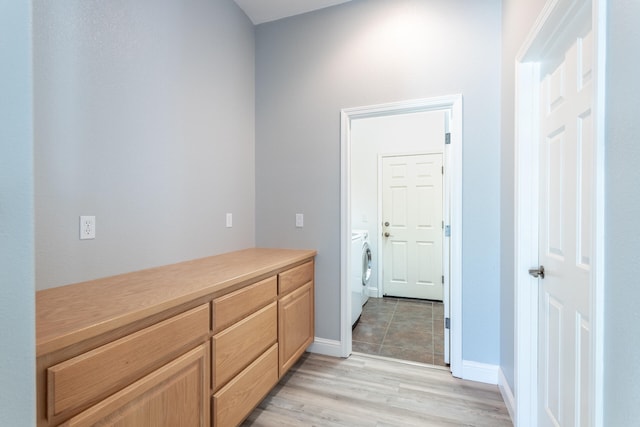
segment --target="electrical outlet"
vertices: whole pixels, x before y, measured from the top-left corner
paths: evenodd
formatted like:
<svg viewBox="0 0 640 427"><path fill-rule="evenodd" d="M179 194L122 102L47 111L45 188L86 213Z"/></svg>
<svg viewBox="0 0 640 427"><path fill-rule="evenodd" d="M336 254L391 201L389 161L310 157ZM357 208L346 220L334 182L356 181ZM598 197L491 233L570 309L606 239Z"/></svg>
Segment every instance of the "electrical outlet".
<svg viewBox="0 0 640 427"><path fill-rule="evenodd" d="M295 219L295 224L297 228L302 228L304 225L304 215L301 213L297 213Z"/></svg>
<svg viewBox="0 0 640 427"><path fill-rule="evenodd" d="M95 227L96 223L95 216L80 216L80 240L91 239L95 239Z"/></svg>

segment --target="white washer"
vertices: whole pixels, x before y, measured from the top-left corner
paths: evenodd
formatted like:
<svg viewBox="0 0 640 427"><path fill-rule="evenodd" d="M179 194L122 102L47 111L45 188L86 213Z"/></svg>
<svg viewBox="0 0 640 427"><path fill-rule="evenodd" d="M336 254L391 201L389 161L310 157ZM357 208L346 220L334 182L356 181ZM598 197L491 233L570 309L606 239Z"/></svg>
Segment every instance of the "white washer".
<svg viewBox="0 0 640 427"><path fill-rule="evenodd" d="M362 283L363 287L362 304L363 305L368 301L369 297L369 283L371 278L372 272L372 252L370 246L369 239L369 235L367 231L363 235L362 260Z"/></svg>
<svg viewBox="0 0 640 427"><path fill-rule="evenodd" d="M363 243L363 236L361 233L353 231L352 233L351 254L351 266L349 279L350 283L350 288L352 293L351 302L351 322L352 326L356 323L362 312L362 277L361 254Z"/></svg>
<svg viewBox="0 0 640 427"><path fill-rule="evenodd" d="M372 273L372 252L370 247L368 230L353 230L351 235L358 234L362 236L362 241L360 251L360 259L359 272L362 290L361 299L361 304L363 305L368 301L369 295L369 284Z"/></svg>

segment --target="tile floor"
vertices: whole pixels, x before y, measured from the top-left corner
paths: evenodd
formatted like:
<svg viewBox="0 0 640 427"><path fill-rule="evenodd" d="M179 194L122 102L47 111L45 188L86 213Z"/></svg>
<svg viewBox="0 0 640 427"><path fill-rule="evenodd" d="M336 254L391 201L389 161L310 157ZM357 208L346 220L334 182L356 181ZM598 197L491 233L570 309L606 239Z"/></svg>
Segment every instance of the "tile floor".
<svg viewBox="0 0 640 427"><path fill-rule="evenodd" d="M439 302L386 297L384 298L370 298L363 308L363 312L359 321L353 330L352 347L354 352L370 354L444 366L444 357L443 304Z"/></svg>

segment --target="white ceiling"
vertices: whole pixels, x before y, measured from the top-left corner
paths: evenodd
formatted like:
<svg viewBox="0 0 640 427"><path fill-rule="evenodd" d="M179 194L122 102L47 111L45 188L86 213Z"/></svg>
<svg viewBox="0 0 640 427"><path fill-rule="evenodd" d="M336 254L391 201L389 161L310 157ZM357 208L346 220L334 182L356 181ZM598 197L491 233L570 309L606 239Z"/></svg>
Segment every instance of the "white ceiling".
<svg viewBox="0 0 640 427"><path fill-rule="evenodd" d="M256 25L267 22L320 9L350 1L351 0L234 0L250 19Z"/></svg>

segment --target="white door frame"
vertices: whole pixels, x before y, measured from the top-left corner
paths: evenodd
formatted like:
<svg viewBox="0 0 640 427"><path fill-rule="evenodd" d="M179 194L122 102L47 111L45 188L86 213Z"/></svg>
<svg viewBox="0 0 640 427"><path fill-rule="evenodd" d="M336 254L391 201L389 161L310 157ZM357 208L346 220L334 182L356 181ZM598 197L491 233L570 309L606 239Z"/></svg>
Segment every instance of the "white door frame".
<svg viewBox="0 0 640 427"><path fill-rule="evenodd" d="M602 426L603 395L603 347L604 274L604 93L606 0L548 0L531 32L525 41L516 58L515 165L515 270L514 274L515 294L515 426L537 426L538 366L538 281L528 274L528 269L538 265L538 160L539 65L536 61L553 48L558 34L582 5L591 4L592 30L595 42L594 71L595 162L594 181L596 194L595 211L593 215L593 271L591 284L592 340L590 352L593 382L590 392L590 406L595 426Z"/></svg>
<svg viewBox="0 0 640 427"><path fill-rule="evenodd" d="M375 117L428 111L445 110L450 111L451 122L449 129L451 136L451 144L445 147L445 168L451 178L450 197L450 222L451 236L448 240L450 245L450 314L451 321L450 336L450 368L453 376L462 377L462 141L462 94L448 96L404 101L392 103L342 109L341 114L341 228L340 232L341 260L340 278L341 314L340 352L342 357L347 357L352 353L351 306L351 293L349 289L349 275L352 256L350 244L351 237L351 124L353 120Z"/></svg>

